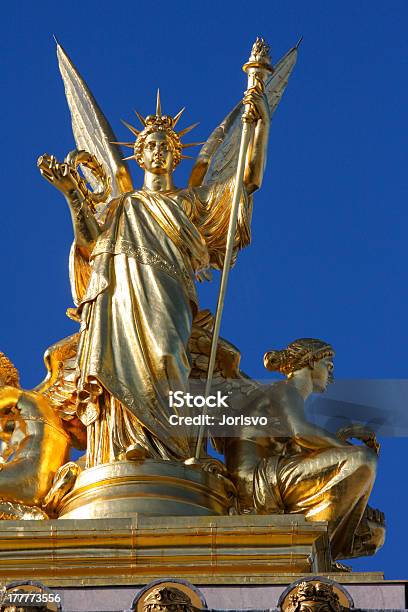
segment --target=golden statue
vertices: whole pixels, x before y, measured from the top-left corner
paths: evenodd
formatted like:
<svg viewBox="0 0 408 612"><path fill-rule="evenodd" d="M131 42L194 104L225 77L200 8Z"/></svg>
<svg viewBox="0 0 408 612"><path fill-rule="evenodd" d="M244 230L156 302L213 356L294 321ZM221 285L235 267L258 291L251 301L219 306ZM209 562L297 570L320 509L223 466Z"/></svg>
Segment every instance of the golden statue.
<svg viewBox="0 0 408 612"><path fill-rule="evenodd" d="M311 393L322 393L333 379L333 363L334 351L330 344L317 339L303 338L290 343L286 349L267 352L263 358L266 369L286 374L287 379L264 386L248 396L246 402L248 414L263 416L268 415L275 424L272 436L269 431L264 434L244 427L239 438L226 438L223 442L227 468L237 488L241 512L252 512L260 514L291 513L305 515L309 521L328 521L332 557L336 559L354 556L361 542L358 538L358 529L363 518L365 523L367 503L375 478L379 447L373 434L362 436L360 431L350 429L345 437L361 437L368 446L352 445L337 436L307 421L304 412L304 402ZM367 525L368 535L364 554L372 554L383 544L384 536L383 517L379 516L376 530L371 532Z"/></svg>
<svg viewBox="0 0 408 612"><path fill-rule="evenodd" d="M184 149L200 143L185 144L182 139L195 125L177 131L184 108L174 116L163 114L158 91L155 113L146 117L136 113L142 125L140 130L125 122L135 138L130 142L118 142L105 116L63 49L58 45L57 52L70 110L77 149L60 162L46 154L37 161L42 175L65 195L72 217L74 240L70 255L70 281L75 308L68 308L68 315L80 324L79 332L54 344L46 353L47 378L32 391L21 391L16 370L4 356L0 373L0 409L4 449L0 472L0 517L71 519L130 517L136 513L173 516L299 513L311 521L327 521L333 559L373 553L381 546L384 536L384 516L366 506L376 473L378 446L374 434L351 427L334 435L306 421L303 402L312 392L323 392L332 378L334 350L328 343L308 338L294 341L284 350L265 353L265 367L285 374L288 379L266 386L252 380L240 370L240 353L232 344L218 336L229 271L241 249L249 245L253 195L262 185L271 117L283 94L298 54L295 46L272 68L268 45L258 38L243 69L248 74L248 87L243 98L207 139L194 164L188 186L180 188L174 184L173 172L184 156ZM173 427L171 416L191 417L196 410L186 405L178 412L168 399L177 391L187 394L192 389L208 398L210 390L228 389L231 413L270 418L273 428L263 433L245 425L238 434L221 439L206 423L196 432L186 424ZM195 281L209 280L211 269L223 270L216 315L199 309ZM148 602L152 609L189 609L189 602L178 593L175 602L154 600ZM135 190L126 162L133 158L144 171L143 187ZM226 465L207 455L204 441L210 437L225 457ZM86 451L82 461L68 461L71 447ZM132 148L132 155L123 159L120 146ZM361 439L366 446L351 445L349 438Z"/></svg>
<svg viewBox="0 0 408 612"><path fill-rule="evenodd" d="M18 371L4 354L0 352L0 414L1 430L6 432L6 447L3 451L3 461L0 465L0 513L4 518L15 515L26 518L33 518L31 507L39 508L51 486L55 473L67 459L71 445L69 437L63 428L62 421L48 400L37 391L24 391L20 388ZM12 422L12 433L7 432L7 425ZM39 510L40 518L44 518L43 512ZM11 508L16 502L15 513Z"/></svg>
<svg viewBox="0 0 408 612"><path fill-rule="evenodd" d="M77 414L87 428L87 467L123 459L128 454L168 460L186 460L194 455L196 442L187 428L171 428L169 418L174 411L169 407L169 391L188 391L191 365L188 344L198 306L194 279L206 278L209 268L223 267L235 180L235 171L242 120L250 127L234 242L234 255L249 243L253 193L261 186L265 162L271 113L277 105L297 56L293 48L281 61L265 86L264 80L272 70L267 46L260 40L253 47L248 70L256 71L244 98L210 137L197 159L187 188L176 188L172 173L184 156L181 138L195 126L175 131L183 110L173 117L163 114L158 92L155 114L144 118L137 112L142 125L141 131L127 125L136 138L134 142L118 143L62 48L58 47L59 61L72 113L74 133L79 147L87 149L88 153L72 153L62 164L46 154L39 159L41 174L64 194L71 211L75 238L71 255L71 281L76 311L70 314L82 322L77 357ZM145 170L142 189L134 190L128 170L120 156L118 144L133 148L131 157ZM88 192L76 168L80 163L94 175L88 175L95 185L95 174L99 176L99 193ZM111 191L113 199L101 202ZM94 136L99 127L100 137Z"/></svg>

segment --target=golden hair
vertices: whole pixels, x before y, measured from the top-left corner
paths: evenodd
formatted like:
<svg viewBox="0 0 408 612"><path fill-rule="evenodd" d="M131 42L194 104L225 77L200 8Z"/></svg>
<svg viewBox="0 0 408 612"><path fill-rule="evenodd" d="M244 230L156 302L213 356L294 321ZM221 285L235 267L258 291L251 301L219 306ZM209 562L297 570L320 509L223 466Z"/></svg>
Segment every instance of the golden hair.
<svg viewBox="0 0 408 612"><path fill-rule="evenodd" d="M173 169L179 164L182 158L182 146L180 138L176 132L172 129L171 122L157 121L156 122L142 130L136 140L134 146L134 157L138 164L143 168L143 152L146 139L151 134L159 132L164 132L167 136L171 144L173 151ZM167 120L167 117L162 118Z"/></svg>
<svg viewBox="0 0 408 612"><path fill-rule="evenodd" d="M314 363L324 358L332 358L335 354L333 347L328 343L319 339L307 338L300 338L289 344L286 349L268 351L264 356L264 364L265 368L271 371L277 371L289 375L296 371L306 367L312 368Z"/></svg>

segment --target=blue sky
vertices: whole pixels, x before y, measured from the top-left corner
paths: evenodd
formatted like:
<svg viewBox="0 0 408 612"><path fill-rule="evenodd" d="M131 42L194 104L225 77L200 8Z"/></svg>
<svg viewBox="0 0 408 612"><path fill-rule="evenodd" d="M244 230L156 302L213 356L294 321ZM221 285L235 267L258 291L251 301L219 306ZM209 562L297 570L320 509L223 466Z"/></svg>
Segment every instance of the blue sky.
<svg viewBox="0 0 408 612"><path fill-rule="evenodd" d="M0 347L19 367L24 387L35 386L43 377L42 353L49 345L77 329L64 315L71 302L66 261L72 236L68 210L62 197L41 178L36 167L37 156L46 151L62 159L74 146L67 107L56 62L52 33L58 37L89 84L120 140L129 138L119 118L133 121L133 107L145 114L153 112L156 87L161 87L164 112L174 113L187 105L183 126L200 121L193 140L204 140L242 95L246 80L241 68L257 35L262 34L271 45L274 62L304 35L299 60L272 126L265 183L255 198L252 245L242 254L231 276L221 334L241 348L243 369L254 377L263 378L262 353L304 335L330 340L336 350L336 377L347 379L403 379L407 377L407 195L406 145L408 96L407 76L408 48L406 32L408 5L403 1L268 1L250 4L242 1L153 3L71 2L69 8L46 0L41 3L19 2L2 9L2 77L3 157L1 166L2 218L0 241L4 286L0 309ZM384 570L387 578L407 578L405 513L408 442L404 437L384 438L377 483L371 501L387 513L388 542L376 557L355 561L354 568L362 570ZM214 307L218 285L216 281L200 289L202 307ZM187 161L175 174L178 185L186 184L191 163ZM140 183L141 173L134 167L135 184Z"/></svg>

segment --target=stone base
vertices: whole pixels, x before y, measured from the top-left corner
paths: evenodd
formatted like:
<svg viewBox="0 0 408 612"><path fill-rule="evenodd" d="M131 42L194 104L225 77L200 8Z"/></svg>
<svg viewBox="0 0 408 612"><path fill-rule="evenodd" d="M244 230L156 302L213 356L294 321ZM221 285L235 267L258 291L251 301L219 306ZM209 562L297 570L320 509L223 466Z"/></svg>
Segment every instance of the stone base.
<svg viewBox="0 0 408 612"><path fill-rule="evenodd" d="M328 554L327 524L322 522L308 522L302 515L246 516L226 516L152 517L137 515L132 518L113 519L26 521L0 521L0 581L5 582L34 578L49 586L79 586L144 584L158 578L171 576L205 584L220 582L224 584L257 581L266 582L283 573L288 574L290 583L302 574L327 572L331 569Z"/></svg>
<svg viewBox="0 0 408 612"><path fill-rule="evenodd" d="M384 581L382 573L334 573L329 569L327 524L309 522L301 515L152 517L137 515L132 518L34 521L0 521L0 584L12 585L37 581L61 598L62 612L141 612L133 605L148 583L181 579L200 591L206 607L214 612L251 610L255 612L268 610L280 612L279 600L288 585L315 575L331 579L346 587L357 610L404 610L408 588L405 581Z"/></svg>
<svg viewBox="0 0 408 612"><path fill-rule="evenodd" d="M160 587L178 588L187 594L197 611L210 612L288 612L288 599L300 583L305 581L330 583L339 597L343 612L406 612L407 592L407 581L385 581L378 578L378 574L356 573L357 574L313 575L285 574L277 575L272 579L263 578L263 583L250 584L243 580L241 584L203 584L198 576L194 583L170 577L153 581L146 585L144 581L137 581L127 586L110 585L89 587L79 585L73 586L62 586L55 585L50 588L40 581L17 581L7 585L7 593L24 592L40 592L49 594L54 598L47 601L59 601L59 606L51 605L46 608L51 612L70 612L145 612L144 603L148 594ZM318 607L303 605L303 610L327 610L334 612L332 606ZM170 608L163 607L163 612L170 612Z"/></svg>
<svg viewBox="0 0 408 612"><path fill-rule="evenodd" d="M299 576L281 576L278 583L258 585L239 584L235 585L202 585L200 580L192 581L204 596L209 610L213 612L233 611L242 612L264 612L268 610L272 612L278 612L278 600L289 584L297 580ZM375 575L363 574L353 574L355 580L350 584L343 575L329 576L334 580L344 585L354 601L355 610L404 610L406 606L407 583L403 581L379 581L375 579ZM136 585L132 587L54 588L53 592L61 593L64 611L88 612L127 612L132 608L132 603L143 587Z"/></svg>

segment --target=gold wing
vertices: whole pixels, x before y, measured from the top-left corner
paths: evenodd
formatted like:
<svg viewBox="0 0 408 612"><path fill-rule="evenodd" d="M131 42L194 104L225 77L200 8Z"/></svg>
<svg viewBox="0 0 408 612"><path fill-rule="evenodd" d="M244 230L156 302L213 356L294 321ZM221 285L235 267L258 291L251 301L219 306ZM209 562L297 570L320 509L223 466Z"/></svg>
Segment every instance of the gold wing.
<svg viewBox="0 0 408 612"><path fill-rule="evenodd" d="M46 378L33 390L45 397L62 420L63 427L70 438L72 445L76 448L82 450L86 448L86 430L82 424L76 416L77 403L75 378L76 374L76 357L79 337L78 333L61 340L46 350L44 357L47 373Z"/></svg>
<svg viewBox="0 0 408 612"><path fill-rule="evenodd" d="M48 348L44 355L44 360L47 371L47 376L38 386L32 389L48 399L61 418L72 418L76 412L76 400L75 396L76 392L75 378L76 368L76 357L79 334L75 334L60 341Z"/></svg>
<svg viewBox="0 0 408 612"><path fill-rule="evenodd" d="M89 88L62 47L57 43L57 55L59 66L65 89L66 97L71 114L73 133L78 150L84 150L94 155L104 167L111 179L111 194L113 198L133 189L132 180L126 162L122 160L122 155L118 145L113 144L117 139L108 121L99 106ZM93 190L101 189L101 187L94 175L85 168L83 168L84 173Z"/></svg>
<svg viewBox="0 0 408 612"><path fill-rule="evenodd" d="M114 199L126 192L133 190L132 180L126 163L123 159L119 146L111 143L118 141L109 123L87 85L62 47L57 43L57 54L59 66L65 89L66 97L71 115L73 133L78 150L87 152L95 156L102 165L110 181L111 188L110 197ZM70 278L73 301L78 306L89 282L90 272L89 262L73 244L70 255ZM86 166L81 166L85 177L94 191L101 191L103 187L95 175ZM101 202L96 207L95 217L98 221L102 223L109 207L109 202Z"/></svg>
<svg viewBox="0 0 408 612"><path fill-rule="evenodd" d="M235 174L240 143L241 129L241 119L244 108L241 100L223 121L212 133L200 151L190 177L190 186L206 185L225 182ZM298 44L289 50L286 54L276 65L273 73L265 85L265 93L268 101L271 117L279 103L297 59Z"/></svg>

